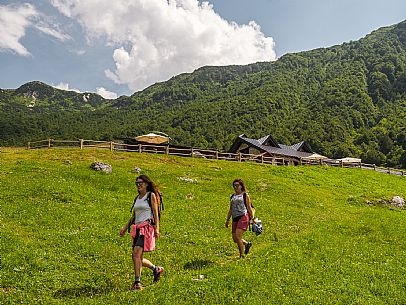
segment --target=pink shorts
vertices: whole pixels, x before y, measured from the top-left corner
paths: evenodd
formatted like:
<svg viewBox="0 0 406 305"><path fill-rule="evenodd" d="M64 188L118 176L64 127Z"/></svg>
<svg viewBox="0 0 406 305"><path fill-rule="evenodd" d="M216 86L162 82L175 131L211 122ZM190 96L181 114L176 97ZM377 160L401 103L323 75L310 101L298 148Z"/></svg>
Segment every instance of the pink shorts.
<svg viewBox="0 0 406 305"><path fill-rule="evenodd" d="M241 229L245 231L247 230L249 223L249 216L250 215L246 214L242 216L237 220L239 221L234 221L233 219L232 226L232 233L235 233L236 231L236 229Z"/></svg>

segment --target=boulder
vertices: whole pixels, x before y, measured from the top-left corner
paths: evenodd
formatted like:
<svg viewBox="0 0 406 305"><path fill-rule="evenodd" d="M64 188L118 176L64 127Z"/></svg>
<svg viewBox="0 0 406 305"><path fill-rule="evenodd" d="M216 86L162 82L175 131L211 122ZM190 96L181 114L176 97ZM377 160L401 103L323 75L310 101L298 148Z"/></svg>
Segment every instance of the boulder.
<svg viewBox="0 0 406 305"><path fill-rule="evenodd" d="M396 207L403 207L405 204L405 202L403 198L399 196L394 196L392 199L391 204Z"/></svg>
<svg viewBox="0 0 406 305"><path fill-rule="evenodd" d="M108 164L101 162L95 161L97 162L93 162L90 167L95 170L98 171L102 171L107 173L111 173L112 171L112 166Z"/></svg>
<svg viewBox="0 0 406 305"><path fill-rule="evenodd" d="M197 183L197 180L192 178L182 177L178 177L179 180L182 181L190 183Z"/></svg>

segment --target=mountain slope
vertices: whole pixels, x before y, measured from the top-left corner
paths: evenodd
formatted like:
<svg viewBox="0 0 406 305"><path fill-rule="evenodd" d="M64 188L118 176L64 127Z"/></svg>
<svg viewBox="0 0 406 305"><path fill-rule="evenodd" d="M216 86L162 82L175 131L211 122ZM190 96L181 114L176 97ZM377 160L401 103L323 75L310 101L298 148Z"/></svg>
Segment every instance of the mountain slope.
<svg viewBox="0 0 406 305"><path fill-rule="evenodd" d="M66 105L56 110L49 105L39 103L35 110L17 106L18 91L0 91L0 101L3 113L7 112L6 118L0 119L0 126L8 128L9 133L0 132L0 145L21 144L30 139L49 137L109 139L134 135L153 130L160 130L167 133L179 144L227 149L237 135L244 133L252 137L259 137L271 133L278 142L290 144L303 140L308 141L314 150L331 157L356 156L367 162L392 166L406 166L406 20L396 25L379 29L359 40L332 47L285 55L275 62L258 63L245 66L203 67L190 74L186 73L174 77L166 82L158 83L129 97L124 96L115 100L92 103L90 108ZM41 101L51 101L56 95L45 95ZM72 100L68 95L62 100Z"/></svg>

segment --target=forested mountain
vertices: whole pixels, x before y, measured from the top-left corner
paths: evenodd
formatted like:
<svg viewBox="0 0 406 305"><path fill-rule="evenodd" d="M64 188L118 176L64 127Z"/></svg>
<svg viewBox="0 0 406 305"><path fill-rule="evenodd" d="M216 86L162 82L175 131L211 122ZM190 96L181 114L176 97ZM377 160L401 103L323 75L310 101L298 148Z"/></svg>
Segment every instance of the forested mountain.
<svg viewBox="0 0 406 305"><path fill-rule="evenodd" d="M115 100L106 100L94 94L82 94L59 90L38 82L27 83L16 90L0 90L0 145L25 145L28 140L44 139L48 137L69 139L82 138L107 140L138 135L153 130L159 130L170 135L174 143L199 147L208 147L227 150L236 136L243 133L252 138L271 134L280 143L291 144L304 140L308 141L315 151L333 158L348 156L361 157L364 162L390 166L406 166L406 20L396 25L379 29L359 40L332 47L286 55L274 62L257 63L243 66L203 67L189 74L181 74L165 82L158 83L129 97L123 96Z"/></svg>

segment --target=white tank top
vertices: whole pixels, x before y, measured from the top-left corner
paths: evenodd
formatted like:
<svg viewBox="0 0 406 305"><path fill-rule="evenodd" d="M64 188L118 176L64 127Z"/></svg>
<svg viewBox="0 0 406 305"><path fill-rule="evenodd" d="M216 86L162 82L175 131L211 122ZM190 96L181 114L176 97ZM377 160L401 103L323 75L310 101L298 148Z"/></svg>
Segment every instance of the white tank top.
<svg viewBox="0 0 406 305"><path fill-rule="evenodd" d="M147 220L152 219L153 219L153 216L151 208L148 203L148 196L151 196L150 192L147 192L145 196L141 198L138 197L140 196L137 196L133 206L133 208L135 215L135 219L134 224L139 224Z"/></svg>

